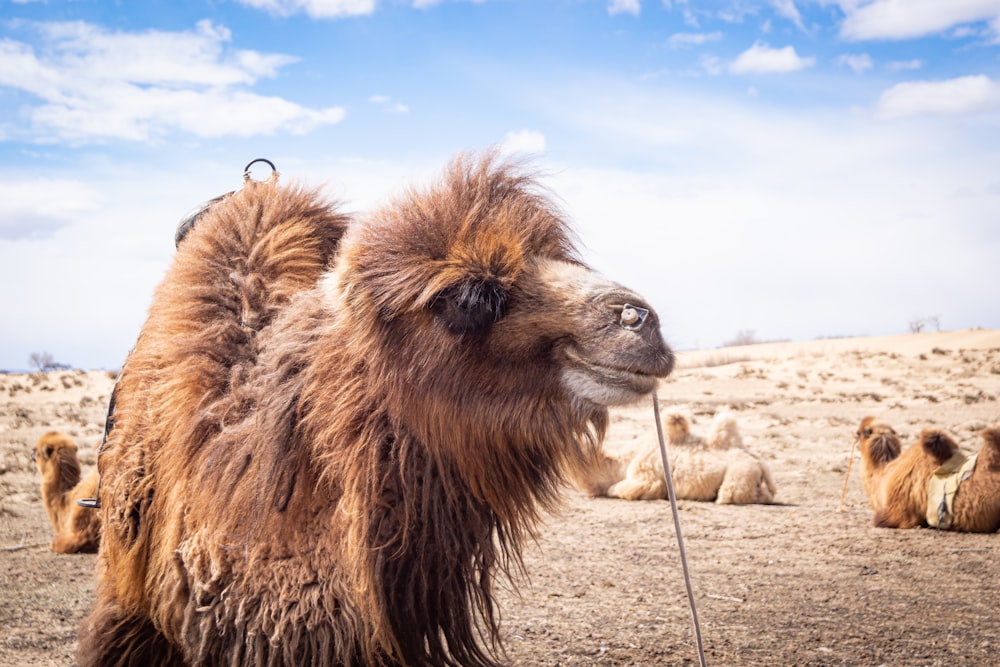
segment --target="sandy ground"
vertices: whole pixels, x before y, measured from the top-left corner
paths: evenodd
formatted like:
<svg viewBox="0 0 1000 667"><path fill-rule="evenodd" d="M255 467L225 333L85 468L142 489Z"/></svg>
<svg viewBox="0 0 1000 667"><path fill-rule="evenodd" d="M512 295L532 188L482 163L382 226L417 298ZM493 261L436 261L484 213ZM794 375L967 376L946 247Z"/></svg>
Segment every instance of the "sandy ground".
<svg viewBox="0 0 1000 667"><path fill-rule="evenodd" d="M1000 535L875 529L860 484L857 462L848 487L846 511L838 512L853 432L861 418L872 413L891 423L909 444L924 426L945 427L966 449L978 449L978 430L1000 422L1000 330L965 331L761 345L680 354L680 368L658 391L663 409L682 404L695 416L694 430L705 429L719 407L735 410L747 447L769 463L778 486L777 505L734 506L680 501L680 517L708 665L1000 665ZM669 503L593 499L569 488L563 513L541 526L538 543L526 552L527 577L517 593L504 590L502 612L506 648L512 665L698 665L698 655ZM64 430L79 440L84 465L93 465L113 379L105 372L66 371L0 377L0 665L72 665L76 624L88 609L93 589L93 555L61 556L49 551L51 532L40 498L32 451L37 438L48 429ZM623 446L656 436L651 403L615 411L608 446Z"/></svg>

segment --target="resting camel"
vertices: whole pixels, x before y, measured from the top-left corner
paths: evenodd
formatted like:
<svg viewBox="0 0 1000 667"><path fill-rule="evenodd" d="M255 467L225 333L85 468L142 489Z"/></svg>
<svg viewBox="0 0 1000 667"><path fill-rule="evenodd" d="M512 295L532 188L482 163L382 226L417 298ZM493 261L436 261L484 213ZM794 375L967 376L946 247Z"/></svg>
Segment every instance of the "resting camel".
<svg viewBox="0 0 1000 667"><path fill-rule="evenodd" d="M768 465L744 449L735 417L726 410L717 414L706 437L701 437L691 432L689 418L678 412L666 413L662 420L669 445L667 449L676 498L730 504L772 503L776 493L776 487ZM602 450L593 457L588 465L574 480L579 488L594 496L603 495L630 500L666 499L668 495L661 454L657 440L649 440L639 447L612 454Z"/></svg>
<svg viewBox="0 0 1000 667"><path fill-rule="evenodd" d="M147 320L118 380L113 427L100 457L102 535L95 605L80 629L79 665L494 665L502 658L495 584L519 571L523 544L532 538L540 515L556 507L566 478L599 445L608 424L608 408L647 396L672 369L673 356L660 334L658 316L642 297L586 268L572 246L568 225L527 168L490 154L457 157L433 186L409 190L370 214L351 219L307 188L255 181L207 209L179 243L173 263L154 295Z"/></svg>
<svg viewBox="0 0 1000 667"><path fill-rule="evenodd" d="M929 526L965 532L994 532L1000 529L1000 428L989 428L980 432L984 444L974 457L967 456L947 433L938 429L923 429L917 442L903 451L898 437L890 427L872 417L865 417L856 432L860 445L864 489L875 512L872 523L877 527L906 528Z"/></svg>
<svg viewBox="0 0 1000 667"><path fill-rule="evenodd" d="M77 444L67 435L53 430L42 435L36 445L35 454L36 463L42 478L41 485L41 495L55 532L51 547L57 553L97 552L100 535L100 517L91 510L79 506L76 501L82 498L90 498L96 495L98 475L96 467L81 479L81 468L77 453Z"/></svg>

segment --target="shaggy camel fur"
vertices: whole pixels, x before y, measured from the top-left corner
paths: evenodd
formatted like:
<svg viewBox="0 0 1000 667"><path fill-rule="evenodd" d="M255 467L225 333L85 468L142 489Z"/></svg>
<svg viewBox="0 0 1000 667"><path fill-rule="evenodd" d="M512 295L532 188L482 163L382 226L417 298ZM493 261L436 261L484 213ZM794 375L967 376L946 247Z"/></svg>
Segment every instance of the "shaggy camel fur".
<svg viewBox="0 0 1000 667"><path fill-rule="evenodd" d="M952 437L938 429L923 429L917 442L903 451L892 428L872 417L865 417L858 430L861 446L861 456L864 488L875 511L873 522L877 527L910 528L928 525L928 485L937 470L946 464L958 466L966 457ZM994 532L1000 529L1000 428L987 428L980 433L983 442L970 475L960 483L953 497L950 525L944 526L951 530L966 532Z"/></svg>
<svg viewBox="0 0 1000 667"><path fill-rule="evenodd" d="M726 410L717 414L706 437L701 437L691 432L689 418L678 412L665 413L663 420L668 442L668 457L676 496L681 499L716 502L722 504L772 503L776 492L776 487L768 465L744 449L735 417ZM660 450L657 442L645 443L641 448L613 454L603 451L592 459L589 466L574 480L579 488L594 496L604 495L631 500L666 499L668 495Z"/></svg>
<svg viewBox="0 0 1000 667"><path fill-rule="evenodd" d="M42 435L36 445L35 454L36 463L41 476L41 495L55 532L51 546L52 550L60 553L97 552L100 535L100 518L94 511L79 506L76 501L82 498L96 497L98 475L96 467L81 479L81 467L77 455L78 447L74 440L61 432L51 431Z"/></svg>
<svg viewBox="0 0 1000 667"><path fill-rule="evenodd" d="M80 666L141 664L246 665L492 665L502 656L494 588L498 579L516 574L541 512L554 508L569 470L579 467L604 436L610 405L632 402L651 392L674 364L653 310L640 296L584 267L573 250L566 224L529 173L492 155L456 158L436 186L408 192L373 213L352 221L301 188L254 181L205 212L181 243L118 382L114 426L100 458L103 529L96 603L81 627Z"/></svg>

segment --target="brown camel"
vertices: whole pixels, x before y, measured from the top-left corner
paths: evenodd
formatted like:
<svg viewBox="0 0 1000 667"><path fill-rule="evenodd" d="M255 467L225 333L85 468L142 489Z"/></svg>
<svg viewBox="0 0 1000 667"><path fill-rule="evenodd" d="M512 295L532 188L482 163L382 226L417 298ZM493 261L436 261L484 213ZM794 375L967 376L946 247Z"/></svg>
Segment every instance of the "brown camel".
<svg viewBox="0 0 1000 667"><path fill-rule="evenodd" d="M41 475L41 495L55 532L51 547L57 553L97 552L100 536L100 520L98 514L77 504L78 499L95 497L97 488L97 468L93 469L81 479L81 468L77 454L78 446L67 434L51 431L42 435L36 445L35 454L36 463Z"/></svg>
<svg viewBox="0 0 1000 667"><path fill-rule="evenodd" d="M980 433L983 443L977 455L968 457L948 434L938 429L923 429L916 443L901 451L898 438L889 426L868 416L862 422L857 433L861 443L862 472L864 488L875 511L873 522L878 527L909 528L928 525L962 532L994 532L1000 529L1000 428L987 428Z"/></svg>
<svg viewBox="0 0 1000 667"><path fill-rule="evenodd" d="M154 296L149 315L118 382L114 426L100 458L103 535L95 606L81 628L79 665L493 665L502 657L495 584L520 569L522 547L542 514L557 505L565 478L594 451L608 426L608 406L632 402L652 391L674 364L653 309L640 296L586 268L574 253L566 223L525 168L489 155L456 157L436 186L408 192L370 214L351 220L308 190L255 181L206 210L178 246L175 260Z"/></svg>

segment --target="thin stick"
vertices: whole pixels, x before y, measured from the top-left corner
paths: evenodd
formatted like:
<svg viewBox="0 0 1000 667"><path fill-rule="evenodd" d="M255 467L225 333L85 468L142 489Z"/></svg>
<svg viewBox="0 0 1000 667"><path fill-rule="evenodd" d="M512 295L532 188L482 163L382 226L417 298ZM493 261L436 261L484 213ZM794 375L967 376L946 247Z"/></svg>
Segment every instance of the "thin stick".
<svg viewBox="0 0 1000 667"><path fill-rule="evenodd" d="M852 440L848 466L845 476L841 496L840 505L837 512L842 512L846 509L845 502L848 484L854 457L855 446L858 441L860 436L856 436Z"/></svg>
<svg viewBox="0 0 1000 667"><path fill-rule="evenodd" d="M13 552L31 548L45 546L45 543L32 543L28 544L26 543L27 531L25 531L22 536L20 543L16 545L12 545L3 547L2 550L6 552Z"/></svg>
<svg viewBox="0 0 1000 667"><path fill-rule="evenodd" d="M677 501L673 484L661 422L658 396L653 392L653 400L654 414L664 472L680 556L693 624L699 658L700 667L706 667L707 663L703 645L702 637L684 543L682 535Z"/></svg>

